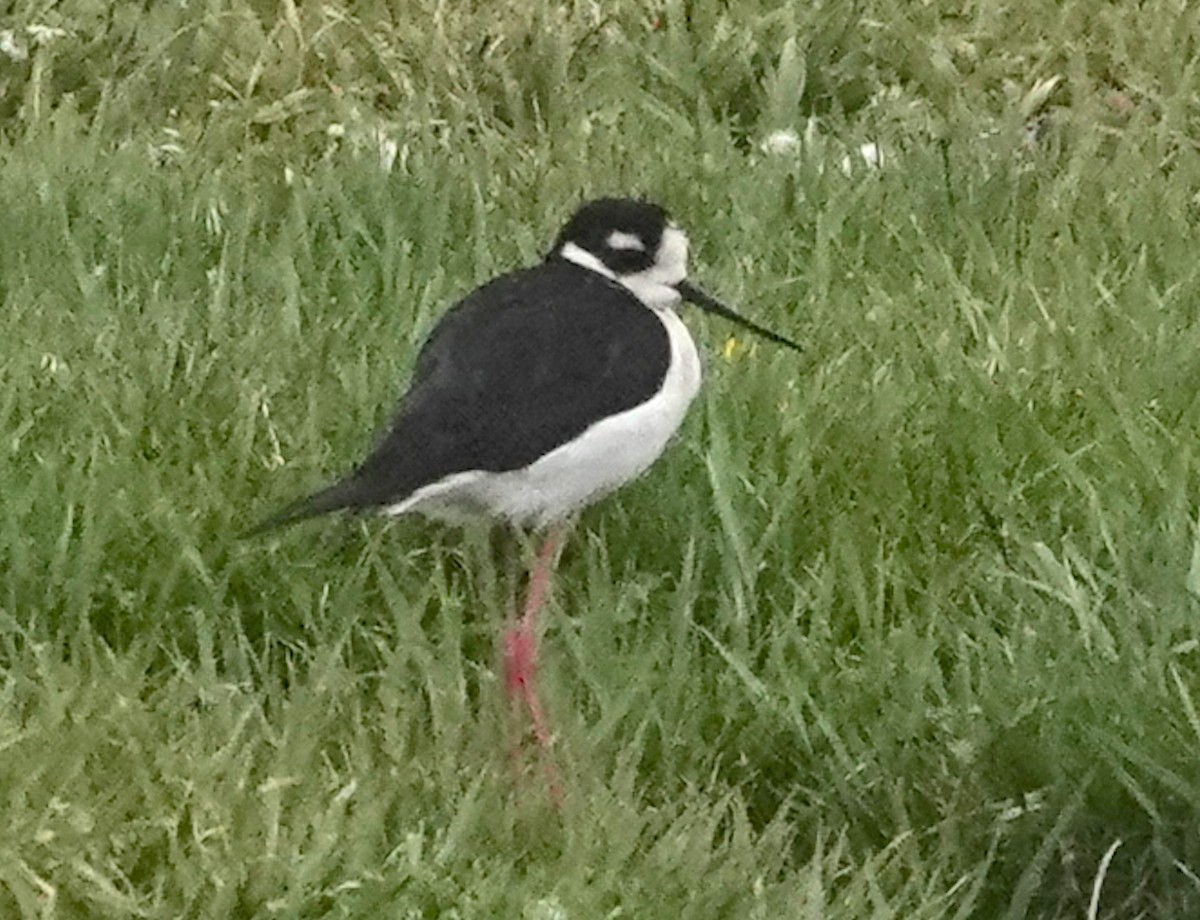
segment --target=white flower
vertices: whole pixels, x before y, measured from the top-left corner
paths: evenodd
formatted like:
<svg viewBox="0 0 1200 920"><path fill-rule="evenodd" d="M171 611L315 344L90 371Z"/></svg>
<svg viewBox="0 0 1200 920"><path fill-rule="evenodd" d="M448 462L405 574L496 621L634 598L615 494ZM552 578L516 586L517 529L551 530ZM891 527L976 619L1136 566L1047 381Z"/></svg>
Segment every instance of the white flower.
<svg viewBox="0 0 1200 920"><path fill-rule="evenodd" d="M53 41L67 36L67 31L61 28L39 24L33 24L26 27L26 31L31 37L35 44L47 44Z"/></svg>
<svg viewBox="0 0 1200 920"><path fill-rule="evenodd" d="M327 136L334 139L339 139L344 137L346 133L346 129L344 125L340 123L331 123L326 130Z"/></svg>
<svg viewBox="0 0 1200 920"><path fill-rule="evenodd" d="M28 53L25 48L18 40L13 30L9 29L0 30L0 53L6 56L11 60L15 62L20 62L27 59Z"/></svg>
<svg viewBox="0 0 1200 920"><path fill-rule="evenodd" d="M869 168L881 168L884 163L884 153L881 147L872 141L861 145L858 152L862 160ZM841 161L841 169L847 176L853 172L854 164L851 155L847 154Z"/></svg>
<svg viewBox="0 0 1200 920"><path fill-rule="evenodd" d="M796 151L800 145L800 139L796 132L788 129L771 132L762 142L760 146L763 152L772 155L783 155Z"/></svg>
<svg viewBox="0 0 1200 920"><path fill-rule="evenodd" d="M384 172L391 172L400 148L396 139L386 137L381 131L378 138L379 148L380 165Z"/></svg>
<svg viewBox="0 0 1200 920"><path fill-rule="evenodd" d="M182 146L173 142L167 142L160 144L148 144L148 151L151 161L157 166L164 166L182 157L185 152Z"/></svg>

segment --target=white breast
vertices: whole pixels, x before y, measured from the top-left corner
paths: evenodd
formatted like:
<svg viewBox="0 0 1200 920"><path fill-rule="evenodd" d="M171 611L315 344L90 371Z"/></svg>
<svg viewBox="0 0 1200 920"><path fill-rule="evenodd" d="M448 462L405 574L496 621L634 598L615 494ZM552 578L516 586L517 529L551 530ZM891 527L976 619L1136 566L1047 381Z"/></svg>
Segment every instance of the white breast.
<svg viewBox="0 0 1200 920"><path fill-rule="evenodd" d="M668 332L671 352L670 365L660 390L648 400L631 409L596 422L575 439L559 447L522 469L500 473L465 471L419 489L406 500L386 510L393 515L412 511L454 521L485 516L504 518L516 524L541 526L591 503L641 474L660 456L683 419L700 386L701 369L696 347L684 324L670 308L654 310Z"/></svg>

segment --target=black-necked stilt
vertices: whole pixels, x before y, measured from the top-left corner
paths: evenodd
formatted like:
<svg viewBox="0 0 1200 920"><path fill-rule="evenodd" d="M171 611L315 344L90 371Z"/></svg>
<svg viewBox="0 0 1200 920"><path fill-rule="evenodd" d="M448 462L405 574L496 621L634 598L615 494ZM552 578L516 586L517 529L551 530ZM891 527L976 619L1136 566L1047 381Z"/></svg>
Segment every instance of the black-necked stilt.
<svg viewBox="0 0 1200 920"><path fill-rule="evenodd" d="M388 431L354 473L263 522L254 532L336 510L374 510L393 515L415 512L452 521L483 517L549 530L532 570L523 614L507 627L502 645L506 691L514 708L525 706L538 744L545 748L550 738L535 690L536 618L545 598L563 519L641 474L660 456L698 391L702 373L695 343L674 310L684 299L798 351L799 345L742 317L687 282L688 238L660 207L644 201L608 198L585 203L564 227L541 265L501 276L466 296L440 320L419 352L411 384ZM551 773L551 792L557 800L557 784Z"/></svg>

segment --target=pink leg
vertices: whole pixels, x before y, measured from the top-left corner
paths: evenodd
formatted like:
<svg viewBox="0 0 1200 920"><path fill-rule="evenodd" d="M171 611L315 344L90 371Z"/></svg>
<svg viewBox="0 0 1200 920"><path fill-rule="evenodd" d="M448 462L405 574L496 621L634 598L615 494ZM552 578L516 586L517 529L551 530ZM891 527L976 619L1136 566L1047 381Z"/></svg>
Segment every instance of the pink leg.
<svg viewBox="0 0 1200 920"><path fill-rule="evenodd" d="M548 592L549 581L560 536L558 529L554 529L549 533L540 550L531 573L523 614L506 628L502 643L505 690L514 714L518 716L522 706L526 709L535 740L541 752L551 798L556 807L561 806L561 790L557 775L549 756L549 748L552 738L535 686L538 641L537 618ZM519 744L513 753L519 771Z"/></svg>

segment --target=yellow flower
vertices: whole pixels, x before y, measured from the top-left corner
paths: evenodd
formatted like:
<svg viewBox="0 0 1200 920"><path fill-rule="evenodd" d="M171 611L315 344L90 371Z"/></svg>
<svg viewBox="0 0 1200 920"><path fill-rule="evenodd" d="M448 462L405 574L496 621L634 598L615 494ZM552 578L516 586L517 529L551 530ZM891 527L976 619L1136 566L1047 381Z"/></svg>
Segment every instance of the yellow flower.
<svg viewBox="0 0 1200 920"><path fill-rule="evenodd" d="M752 342L748 343L731 335L724 344L721 350L722 357L726 362L731 362L743 356L752 356L756 350L756 343Z"/></svg>

